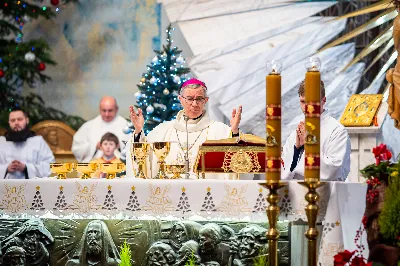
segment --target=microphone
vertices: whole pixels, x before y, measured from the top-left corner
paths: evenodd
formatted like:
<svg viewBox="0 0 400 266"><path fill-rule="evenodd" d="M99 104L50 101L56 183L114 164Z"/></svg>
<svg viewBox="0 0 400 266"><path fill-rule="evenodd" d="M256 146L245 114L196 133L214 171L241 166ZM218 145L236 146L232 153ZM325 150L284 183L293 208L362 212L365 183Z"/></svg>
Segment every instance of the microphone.
<svg viewBox="0 0 400 266"><path fill-rule="evenodd" d="M186 171L185 178L188 179L189 179L190 174L189 173L189 153L188 155L189 147L189 141L188 126L188 122L189 118L185 113L183 116L185 121L186 127L186 144L185 161L185 173Z"/></svg>

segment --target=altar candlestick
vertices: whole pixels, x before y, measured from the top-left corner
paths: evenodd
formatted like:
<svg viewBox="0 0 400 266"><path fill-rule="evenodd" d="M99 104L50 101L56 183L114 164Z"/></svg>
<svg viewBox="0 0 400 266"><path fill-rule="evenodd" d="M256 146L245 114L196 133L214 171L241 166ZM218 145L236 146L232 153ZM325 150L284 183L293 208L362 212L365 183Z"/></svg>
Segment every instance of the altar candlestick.
<svg viewBox="0 0 400 266"><path fill-rule="evenodd" d="M265 167L266 171L266 180L272 182L279 182L281 173L281 102L281 76L280 74L282 67L281 61L272 61L267 63L268 75L266 78L266 130L267 134L266 139L266 163Z"/></svg>
<svg viewBox="0 0 400 266"><path fill-rule="evenodd" d="M317 62L310 62L311 66L307 67L307 71L305 79L305 100L306 104L305 111L305 121L306 137L304 147L305 145L305 181L320 181L320 115L322 111L321 108L321 96L320 87L321 81L319 69L318 60L315 59Z"/></svg>

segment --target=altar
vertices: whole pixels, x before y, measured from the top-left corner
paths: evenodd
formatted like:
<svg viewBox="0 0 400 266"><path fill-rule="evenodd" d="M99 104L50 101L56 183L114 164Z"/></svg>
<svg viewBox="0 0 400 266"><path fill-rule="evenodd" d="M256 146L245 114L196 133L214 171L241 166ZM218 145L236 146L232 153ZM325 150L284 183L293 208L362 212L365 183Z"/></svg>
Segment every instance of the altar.
<svg viewBox="0 0 400 266"><path fill-rule="evenodd" d="M213 260L232 265L251 265L249 264L234 264L234 261L244 261L261 255L251 253L235 257L229 247L240 242L242 237L249 234L254 238L254 243L248 245L254 248L266 242L264 235L267 228L266 201L267 190L259 185L259 181L229 180L148 180L124 178L108 180L104 179L98 180L44 178L29 180L0 180L1 238L2 250L10 235L33 219L40 219L53 239L47 243L46 247L50 255L51 265L66 265L67 261L72 260L80 242L82 233L91 221L103 221L116 246L119 247L125 240L133 246L133 260L139 265L151 265L146 263L154 247L168 249L164 244L174 235L173 231L177 224L181 224L186 235L185 241L190 241L198 250L197 241L202 247L201 238L203 228L216 232L217 237L211 237L220 248L218 256ZM365 206L366 185L360 183L328 182L318 190L321 197L319 202L320 212L317 220L324 228L320 231L319 262L323 265L333 265L333 256L339 251L345 249L352 250L356 249L354 238L361 224ZM291 221L307 221L304 209L307 203L304 198L306 189L294 181L278 191L281 197L280 206L279 228L282 232L281 241L278 245L283 254L281 265L300 265L298 259L292 260L296 250L303 250L307 247L296 241L305 237L291 235ZM175 254L174 264L179 260L179 248L183 246L182 240L178 246L170 245L171 253Z"/></svg>

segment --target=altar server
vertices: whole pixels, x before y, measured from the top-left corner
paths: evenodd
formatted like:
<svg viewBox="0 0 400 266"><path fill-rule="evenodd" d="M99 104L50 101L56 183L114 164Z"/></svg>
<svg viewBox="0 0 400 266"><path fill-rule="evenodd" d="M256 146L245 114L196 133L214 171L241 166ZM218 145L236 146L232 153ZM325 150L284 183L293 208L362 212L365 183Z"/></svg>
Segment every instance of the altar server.
<svg viewBox="0 0 400 266"><path fill-rule="evenodd" d="M103 156L100 158L92 160L91 163L123 163L120 159L115 156L115 152L116 150L119 146L119 141L117 136L109 132L102 136L100 143L100 148L103 152ZM104 178L106 177L106 173L104 173L99 170L97 171L90 176L93 177L100 178Z"/></svg>
<svg viewBox="0 0 400 266"><path fill-rule="evenodd" d="M195 79L190 79L182 84L178 98L184 110L179 111L175 120L169 121L162 123L155 128L146 136L143 134L144 119L141 108L136 113L131 105L130 110L131 120L135 128L134 137L134 142L148 142L167 141L172 142L170 151L166 159L166 164L185 164L185 152L187 145L186 139L188 133L188 145L190 178L198 178L193 169L198 151L201 144L207 140L216 140L239 136L239 124L241 119L242 107L232 110L232 117L230 121L230 127L222 123L210 119L206 111L206 104L209 98L207 96L207 87L202 81ZM133 177L133 173L131 153L131 149L127 149L127 157L126 161L127 177ZM155 176L158 170L157 159L153 152L150 156L152 177ZM231 174L206 174L206 178L229 179L235 176ZM187 122L187 132L186 129L186 120Z"/></svg>
<svg viewBox="0 0 400 266"><path fill-rule="evenodd" d="M54 156L50 148L41 136L35 136L34 132L30 131L28 127L29 119L27 115L23 110L16 108L9 113L9 128L4 136L0 136L0 178L9 179L28 179L36 177L45 177L50 176L51 173L49 164L54 162Z"/></svg>
<svg viewBox="0 0 400 266"><path fill-rule="evenodd" d="M321 122L320 163L320 180L343 181L347 178L350 171L350 158L351 148L350 139L346 129L335 119L327 114L327 111L323 109L326 102L324 83L321 80L321 109L323 112L321 115ZM287 140L283 148L282 157L284 166L282 170L282 179L304 179L304 146L306 130L303 120L290 135ZM301 109L305 114L305 84L303 80L300 86L298 92L300 100Z"/></svg>
<svg viewBox="0 0 400 266"><path fill-rule="evenodd" d="M100 148L100 142L101 138L105 133L110 132L114 134L119 138L121 151L126 145L122 142L128 140L129 136L122 132L128 121L121 116L117 115L118 111L118 106L114 97L106 96L101 99L99 108L100 110L100 115L93 119L83 124L75 134L73 138L72 151L77 161L85 163L89 162L93 159L101 158L103 154ZM121 155L117 149L116 154L119 158Z"/></svg>

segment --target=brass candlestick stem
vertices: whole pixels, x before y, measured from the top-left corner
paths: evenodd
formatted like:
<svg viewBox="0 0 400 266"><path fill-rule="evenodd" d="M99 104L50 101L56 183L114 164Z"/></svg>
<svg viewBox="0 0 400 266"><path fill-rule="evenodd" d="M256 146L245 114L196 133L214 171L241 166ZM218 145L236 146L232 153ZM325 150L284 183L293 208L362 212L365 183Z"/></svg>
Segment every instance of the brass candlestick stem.
<svg viewBox="0 0 400 266"><path fill-rule="evenodd" d="M279 230L277 228L277 223L280 212L280 208L278 205L280 198L279 193L278 195L277 190L285 186L287 184L280 182L275 182L267 181L267 183L259 184L268 189L269 193L266 200L270 203L266 210L268 218L269 225L269 229L266 235L268 240L269 250L269 254L268 258L270 266L278 266L278 256L277 247L278 241L280 234Z"/></svg>
<svg viewBox="0 0 400 266"><path fill-rule="evenodd" d="M317 204L319 199L319 193L315 190L325 184L318 181L307 181L298 183L300 184L308 189L308 191L305 195L305 198L308 204L305 208L307 218L309 227L305 234L305 235L308 240L308 266L317 266L317 240L319 233L316 227L317 217L318 217L319 207Z"/></svg>

